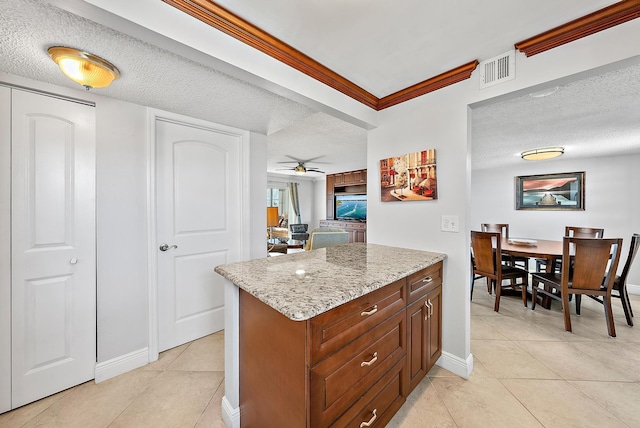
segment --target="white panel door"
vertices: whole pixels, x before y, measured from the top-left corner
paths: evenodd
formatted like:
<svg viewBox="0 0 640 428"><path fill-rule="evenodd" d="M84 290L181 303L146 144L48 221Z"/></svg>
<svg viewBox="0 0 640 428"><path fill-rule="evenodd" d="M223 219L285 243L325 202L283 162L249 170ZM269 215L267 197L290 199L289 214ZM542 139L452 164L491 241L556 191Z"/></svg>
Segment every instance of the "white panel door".
<svg viewBox="0 0 640 428"><path fill-rule="evenodd" d="M94 378L96 355L96 275L95 240L95 116L93 107L14 89L12 93L12 408L17 407Z"/></svg>
<svg viewBox="0 0 640 428"><path fill-rule="evenodd" d="M156 124L156 193L158 305L158 345L160 352L224 328L224 279L213 271L214 267L230 260L238 260L240 236L240 135L157 119Z"/></svg>

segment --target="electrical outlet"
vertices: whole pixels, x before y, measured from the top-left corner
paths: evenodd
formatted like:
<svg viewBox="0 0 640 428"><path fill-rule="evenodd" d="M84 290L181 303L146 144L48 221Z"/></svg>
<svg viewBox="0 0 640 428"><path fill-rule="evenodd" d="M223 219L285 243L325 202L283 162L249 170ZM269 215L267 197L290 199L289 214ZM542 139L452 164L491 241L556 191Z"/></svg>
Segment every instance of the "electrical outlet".
<svg viewBox="0 0 640 428"><path fill-rule="evenodd" d="M441 215L441 231L446 232L459 232L459 217L455 215Z"/></svg>

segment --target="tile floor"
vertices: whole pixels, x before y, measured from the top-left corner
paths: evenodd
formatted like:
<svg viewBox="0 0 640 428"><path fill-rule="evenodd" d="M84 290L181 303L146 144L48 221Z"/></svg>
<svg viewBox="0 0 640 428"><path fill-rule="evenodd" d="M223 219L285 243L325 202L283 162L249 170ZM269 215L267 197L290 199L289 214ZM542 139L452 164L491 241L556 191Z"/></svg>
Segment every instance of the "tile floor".
<svg viewBox="0 0 640 428"><path fill-rule="evenodd" d="M585 298L581 317L572 316L573 333L564 332L561 311L556 301L550 311L539 307L535 311L525 308L518 297L501 299L500 313L493 312L493 297L486 292L486 283L482 279L477 281L471 309L471 350L474 355L474 370L469 380L464 380L436 366L409 397L403 407L387 426L405 428L430 427L640 427L640 332L640 326L627 327L618 299L613 301L618 338L608 338L602 306ZM0 427L224 427L220 413L220 402L223 395L223 333L220 332L162 353L157 362L96 385L89 382L10 412L0 415ZM631 296L632 304L640 314L640 296Z"/></svg>

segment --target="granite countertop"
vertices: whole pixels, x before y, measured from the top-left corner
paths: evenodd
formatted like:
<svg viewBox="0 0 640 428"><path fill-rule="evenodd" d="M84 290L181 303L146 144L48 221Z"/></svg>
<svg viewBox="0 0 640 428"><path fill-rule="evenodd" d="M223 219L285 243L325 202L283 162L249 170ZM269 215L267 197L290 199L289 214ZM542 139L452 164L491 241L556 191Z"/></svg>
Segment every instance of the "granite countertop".
<svg viewBox="0 0 640 428"><path fill-rule="evenodd" d="M306 320L364 295L445 259L446 254L373 244L353 243L309 251L299 252L284 256L260 259L216 266L215 271L236 285L294 321Z"/></svg>

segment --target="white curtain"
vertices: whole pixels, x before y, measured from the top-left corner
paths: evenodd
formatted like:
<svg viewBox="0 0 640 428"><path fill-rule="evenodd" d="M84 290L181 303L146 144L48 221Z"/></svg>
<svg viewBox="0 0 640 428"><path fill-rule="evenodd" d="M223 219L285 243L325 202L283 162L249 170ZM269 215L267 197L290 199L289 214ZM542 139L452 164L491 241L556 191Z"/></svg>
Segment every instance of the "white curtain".
<svg viewBox="0 0 640 428"><path fill-rule="evenodd" d="M290 224L300 224L301 220L299 203L298 192L298 183L292 183L289 183L289 194L291 205L293 212L294 216L290 220Z"/></svg>

